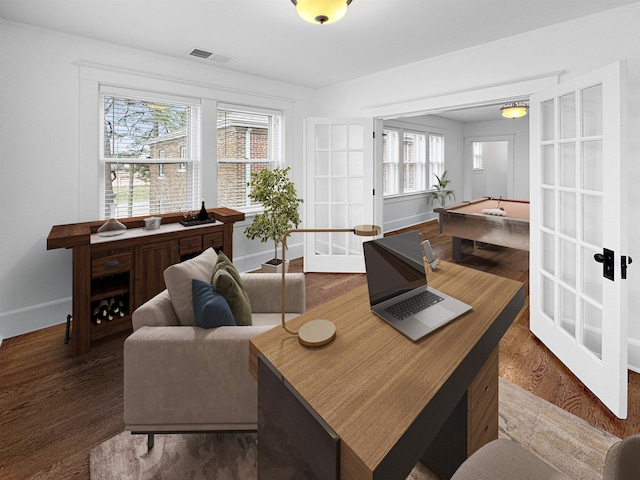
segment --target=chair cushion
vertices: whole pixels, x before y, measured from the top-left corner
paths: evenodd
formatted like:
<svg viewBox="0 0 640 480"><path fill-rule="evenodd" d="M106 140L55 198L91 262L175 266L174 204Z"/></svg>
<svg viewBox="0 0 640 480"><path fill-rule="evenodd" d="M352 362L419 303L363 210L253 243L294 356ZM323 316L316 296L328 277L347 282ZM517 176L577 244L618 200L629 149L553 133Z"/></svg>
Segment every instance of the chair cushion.
<svg viewBox="0 0 640 480"><path fill-rule="evenodd" d="M192 279L196 279L208 282L211 282L218 255L213 248L209 248L201 254L189 260L169 266L164 272L164 279L174 309L177 317L181 325L186 326L196 326L195 317L193 309Z"/></svg>
<svg viewBox="0 0 640 480"><path fill-rule="evenodd" d="M219 292L224 296L228 303L235 321L237 325L244 326L248 326L252 325L252 318L251 307L246 293L242 287L235 279L229 271L225 269L219 269L214 273L213 280L213 286L215 290Z"/></svg>
<svg viewBox="0 0 640 480"><path fill-rule="evenodd" d="M203 328L213 328L221 326L236 326L234 318L228 303L223 295L215 291L212 284L198 279L192 279L193 306L196 325Z"/></svg>
<svg viewBox="0 0 640 480"><path fill-rule="evenodd" d="M625 438L625 439L611 446L606 456L603 475L603 480L628 480L637 479L640 468L640 435L636 434Z"/></svg>
<svg viewBox="0 0 640 480"><path fill-rule="evenodd" d="M451 478L451 480L569 480L571 479L532 453L526 450L513 441L506 439L497 439L485 445L470 456L458 469Z"/></svg>

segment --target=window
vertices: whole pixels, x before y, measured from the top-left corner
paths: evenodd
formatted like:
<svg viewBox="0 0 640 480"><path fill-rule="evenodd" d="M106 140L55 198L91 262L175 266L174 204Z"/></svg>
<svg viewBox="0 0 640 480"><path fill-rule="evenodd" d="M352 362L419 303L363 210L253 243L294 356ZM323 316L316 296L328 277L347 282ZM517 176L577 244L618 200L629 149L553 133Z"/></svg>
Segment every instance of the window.
<svg viewBox="0 0 640 480"><path fill-rule="evenodd" d="M172 100L142 96L138 93L107 88L101 89L101 112L100 157L102 176L100 183L105 212L109 203L117 203L116 215L120 218L139 216L196 208L201 196L199 179L200 155L200 109L198 101Z"/></svg>
<svg viewBox="0 0 640 480"><path fill-rule="evenodd" d="M429 134L429 190L438 183L436 176L440 177L444 172L444 138L442 135L434 134Z"/></svg>
<svg viewBox="0 0 640 480"><path fill-rule="evenodd" d="M403 177L404 186L403 193L409 193L425 191L426 175L425 169L426 165L426 135L418 133L404 132L404 140L403 144L404 148L403 157L404 174Z"/></svg>
<svg viewBox="0 0 640 480"><path fill-rule="evenodd" d="M383 130L383 196L391 196L426 192L435 181L434 174L440 175L443 170L443 136L412 131L401 128L395 129L388 128Z"/></svg>
<svg viewBox="0 0 640 480"><path fill-rule="evenodd" d="M482 148L482 142L472 142L473 170L479 170L483 169Z"/></svg>
<svg viewBox="0 0 640 480"><path fill-rule="evenodd" d="M247 211L259 206L252 205L248 195L249 191L247 186L252 172L257 172L267 168L275 168L281 164L282 154L283 121L281 112L273 112L257 109L219 105L217 115L217 145L218 179L217 200L219 206L243 210Z"/></svg>
<svg viewBox="0 0 640 480"><path fill-rule="evenodd" d="M399 192L399 132L395 130L383 130L383 195L397 195Z"/></svg>

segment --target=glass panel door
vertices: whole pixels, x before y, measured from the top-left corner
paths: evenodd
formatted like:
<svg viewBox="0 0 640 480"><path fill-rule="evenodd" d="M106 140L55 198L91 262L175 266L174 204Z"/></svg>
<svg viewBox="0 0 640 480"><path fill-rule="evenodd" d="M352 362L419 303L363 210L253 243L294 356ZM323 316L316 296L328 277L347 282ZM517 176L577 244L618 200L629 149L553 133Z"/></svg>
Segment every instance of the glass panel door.
<svg viewBox="0 0 640 480"><path fill-rule="evenodd" d="M550 91L539 93L531 97L531 253L530 257L531 293L531 331L620 418L626 418L627 400L627 346L626 283L619 275L620 255L626 255L625 209L622 201L625 183L621 176L622 168L620 111L622 88L620 63L560 85ZM614 280L603 278L603 264L596 261L595 256L602 255L604 247L615 252Z"/></svg>

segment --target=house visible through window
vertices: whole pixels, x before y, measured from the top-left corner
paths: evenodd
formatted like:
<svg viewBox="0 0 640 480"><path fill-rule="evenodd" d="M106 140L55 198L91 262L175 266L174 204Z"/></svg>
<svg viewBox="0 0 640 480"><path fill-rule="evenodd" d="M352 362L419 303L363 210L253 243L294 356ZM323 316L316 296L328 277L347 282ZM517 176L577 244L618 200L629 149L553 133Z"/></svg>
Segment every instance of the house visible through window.
<svg viewBox="0 0 640 480"><path fill-rule="evenodd" d="M444 169L443 136L439 135L392 128L385 128L383 132L383 196L392 196L425 192L436 182L434 175L441 175Z"/></svg>
<svg viewBox="0 0 640 480"><path fill-rule="evenodd" d="M278 112L272 112L248 108L220 105L217 114L217 145L218 179L217 199L220 206L244 210L248 210L260 206L252 205L248 195L248 184L252 172L258 172L267 168L274 168L280 165L282 157L282 115Z"/></svg>
<svg viewBox="0 0 640 480"><path fill-rule="evenodd" d="M114 95L108 88L101 92L101 111L100 160L104 174L101 181L102 200L105 212L109 203L117 204L116 215L121 218L154 214L196 208L201 196L199 179L200 159L199 141L200 121L200 110L199 101L172 101L141 97L136 94L128 95L118 91Z"/></svg>

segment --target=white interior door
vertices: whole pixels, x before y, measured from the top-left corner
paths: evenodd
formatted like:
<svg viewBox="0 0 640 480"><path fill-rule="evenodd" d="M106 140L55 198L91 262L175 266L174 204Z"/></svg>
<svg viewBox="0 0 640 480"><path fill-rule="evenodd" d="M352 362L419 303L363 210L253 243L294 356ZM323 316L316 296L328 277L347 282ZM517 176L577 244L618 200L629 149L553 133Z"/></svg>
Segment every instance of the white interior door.
<svg viewBox="0 0 640 480"><path fill-rule="evenodd" d="M627 418L627 290L622 267L627 255L626 208L626 184L622 150L624 143L622 132L624 96L625 64L617 63L560 84L554 88L534 95L530 98L531 163L530 329L618 418ZM607 257L605 263L598 263L603 257Z"/></svg>
<svg viewBox="0 0 640 480"><path fill-rule="evenodd" d="M373 119L310 118L306 120L305 139L305 214L306 228L319 228L334 229L351 228L357 225L374 223L374 207L373 178L374 174ZM304 244L304 271L321 272L364 272L362 242L369 239L349 233L305 233Z"/></svg>

